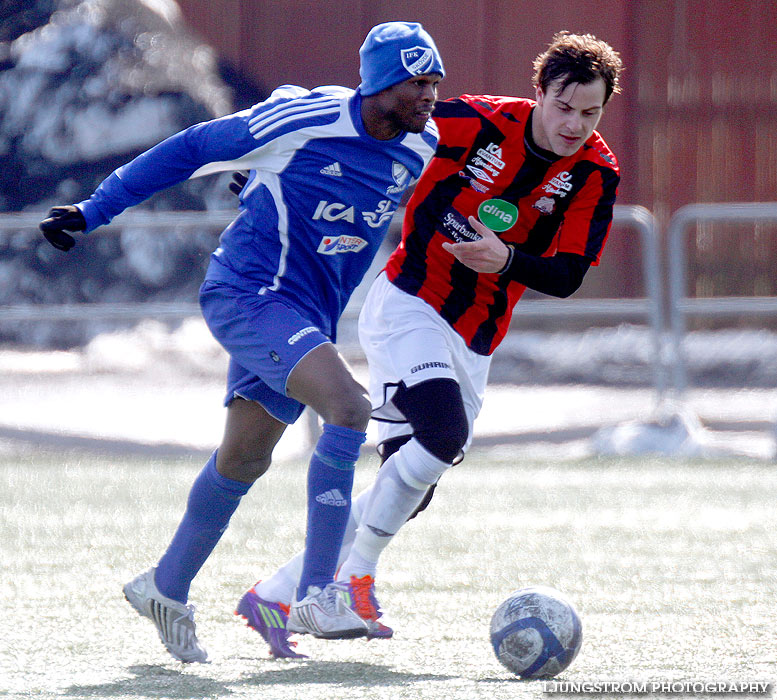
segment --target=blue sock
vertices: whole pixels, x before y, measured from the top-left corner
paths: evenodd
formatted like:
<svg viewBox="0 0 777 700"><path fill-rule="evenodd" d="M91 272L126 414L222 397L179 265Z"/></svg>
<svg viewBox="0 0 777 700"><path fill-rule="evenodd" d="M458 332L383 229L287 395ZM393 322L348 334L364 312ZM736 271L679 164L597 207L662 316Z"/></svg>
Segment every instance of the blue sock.
<svg viewBox="0 0 777 700"><path fill-rule="evenodd" d="M309 585L323 588L334 579L339 553L349 515L355 463L359 456L360 447L367 437L365 433L336 425L324 424L322 434L317 444L309 467L307 484L308 496L308 513L303 570L300 579L297 598L304 599Z"/></svg>
<svg viewBox="0 0 777 700"><path fill-rule="evenodd" d="M163 595L183 603L187 602L190 584L212 551L226 529L231 516L237 507L241 498L249 489L251 484L230 479L219 474L216 468L216 451L196 479L189 494L186 512L166 552L159 561L155 574L155 584Z"/></svg>

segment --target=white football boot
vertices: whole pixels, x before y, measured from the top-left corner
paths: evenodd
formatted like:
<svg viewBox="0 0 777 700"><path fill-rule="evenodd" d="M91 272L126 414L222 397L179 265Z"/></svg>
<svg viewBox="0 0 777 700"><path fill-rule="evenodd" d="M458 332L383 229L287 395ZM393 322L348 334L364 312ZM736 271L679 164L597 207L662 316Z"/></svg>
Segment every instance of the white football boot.
<svg viewBox="0 0 777 700"><path fill-rule="evenodd" d="M330 639L347 639L365 636L369 633L367 625L356 612L348 606L343 584L330 583L323 590L314 586L310 586L305 597L298 601L296 591L293 596L286 627L288 631L304 634L311 634L317 638Z"/></svg>
<svg viewBox="0 0 777 700"><path fill-rule="evenodd" d="M166 597L158 591L154 580L155 566L124 585L123 590L126 599L141 616L151 619L155 625L162 643L173 657L185 663L198 662L207 662L207 653L197 640L195 629L193 605L186 605Z"/></svg>

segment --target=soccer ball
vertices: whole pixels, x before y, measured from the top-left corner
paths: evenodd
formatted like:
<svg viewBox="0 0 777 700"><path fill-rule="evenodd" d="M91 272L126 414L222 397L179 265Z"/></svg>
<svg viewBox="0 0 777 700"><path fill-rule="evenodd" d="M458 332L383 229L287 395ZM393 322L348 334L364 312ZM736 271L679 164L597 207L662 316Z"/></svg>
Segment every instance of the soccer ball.
<svg viewBox="0 0 777 700"><path fill-rule="evenodd" d="M579 616L573 606L560 592L548 587L538 586L520 589L512 593L495 611L490 624L490 638L497 658L505 667L523 679L548 678L559 674L569 666L577 654L582 643L582 628Z"/></svg>

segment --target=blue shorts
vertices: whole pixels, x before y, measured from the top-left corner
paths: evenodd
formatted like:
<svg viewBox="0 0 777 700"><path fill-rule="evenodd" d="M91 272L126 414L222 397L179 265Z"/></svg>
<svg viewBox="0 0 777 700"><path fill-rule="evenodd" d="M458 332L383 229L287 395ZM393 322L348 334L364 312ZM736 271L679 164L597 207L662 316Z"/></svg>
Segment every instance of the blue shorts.
<svg viewBox="0 0 777 700"><path fill-rule="evenodd" d="M209 330L230 355L225 406L237 397L259 402L275 419L288 424L295 423L306 406L285 394L288 376L300 360L313 349L331 340L287 302L272 297L242 290L222 283L207 281L200 288L200 305Z"/></svg>

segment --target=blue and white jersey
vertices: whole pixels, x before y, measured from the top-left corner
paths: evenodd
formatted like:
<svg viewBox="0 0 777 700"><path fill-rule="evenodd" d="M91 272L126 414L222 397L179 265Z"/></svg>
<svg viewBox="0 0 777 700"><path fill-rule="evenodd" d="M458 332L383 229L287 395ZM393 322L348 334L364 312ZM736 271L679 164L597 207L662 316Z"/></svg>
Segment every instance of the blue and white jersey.
<svg viewBox="0 0 777 700"><path fill-rule="evenodd" d="M206 278L262 294L276 295L301 310L334 341L336 324L349 298L367 271L384 237L402 194L430 160L437 145L437 129L431 118L422 134L402 133L387 142L368 136L361 120L360 92L334 85L309 90L289 85L276 89L267 100L247 110L193 126L161 142L111 174L88 200L78 203L90 231L162 189L191 178L222 171L250 169L249 179L241 194L240 213L221 235L220 245L212 255Z"/></svg>

